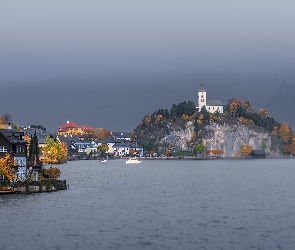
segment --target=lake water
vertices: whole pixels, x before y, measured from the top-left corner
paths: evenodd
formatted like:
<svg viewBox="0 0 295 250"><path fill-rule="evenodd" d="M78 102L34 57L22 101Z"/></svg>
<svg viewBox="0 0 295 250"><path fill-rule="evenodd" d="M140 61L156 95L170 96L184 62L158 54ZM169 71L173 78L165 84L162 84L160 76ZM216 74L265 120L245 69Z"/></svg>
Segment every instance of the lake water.
<svg viewBox="0 0 295 250"><path fill-rule="evenodd" d="M295 159L267 159L265 160L145 160L140 164L126 165L123 160L115 160L104 163L97 161L77 161L57 166L62 170L61 179L66 179L69 186L68 190L51 193L8 195L0 195L1 250L12 249L116 249L222 249L295 249Z"/></svg>

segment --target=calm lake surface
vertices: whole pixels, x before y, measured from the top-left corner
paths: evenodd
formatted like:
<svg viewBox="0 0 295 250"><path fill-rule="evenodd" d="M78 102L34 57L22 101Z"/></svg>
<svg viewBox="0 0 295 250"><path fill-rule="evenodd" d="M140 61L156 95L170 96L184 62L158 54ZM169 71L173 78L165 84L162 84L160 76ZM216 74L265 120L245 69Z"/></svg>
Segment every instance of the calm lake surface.
<svg viewBox="0 0 295 250"><path fill-rule="evenodd" d="M63 171L60 179L66 179L70 189L64 191L26 195L0 195L1 249L130 249L259 249L295 249L295 159L265 159L263 160L145 160L140 164L127 164L122 160L115 160L104 163L97 161L77 161L57 166Z"/></svg>

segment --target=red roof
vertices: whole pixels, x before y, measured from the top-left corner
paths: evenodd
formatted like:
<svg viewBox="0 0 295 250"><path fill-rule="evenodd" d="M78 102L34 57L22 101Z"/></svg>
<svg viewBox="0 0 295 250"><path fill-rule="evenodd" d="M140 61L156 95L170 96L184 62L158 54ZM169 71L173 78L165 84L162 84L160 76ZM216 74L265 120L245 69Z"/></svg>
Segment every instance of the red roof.
<svg viewBox="0 0 295 250"><path fill-rule="evenodd" d="M66 131L70 129L76 128L80 128L82 126L77 125L76 123L71 121L67 121L67 122L63 124L63 125L59 127L59 131Z"/></svg>
<svg viewBox="0 0 295 250"><path fill-rule="evenodd" d="M94 130L92 126L80 126L74 122L70 121L67 121L67 122L63 124L63 125L59 127L59 131L68 131L69 129L80 128L83 130L81 131Z"/></svg>
<svg viewBox="0 0 295 250"><path fill-rule="evenodd" d="M92 126L87 126L89 125L85 126L81 126L81 129L84 131L90 130L94 130Z"/></svg>

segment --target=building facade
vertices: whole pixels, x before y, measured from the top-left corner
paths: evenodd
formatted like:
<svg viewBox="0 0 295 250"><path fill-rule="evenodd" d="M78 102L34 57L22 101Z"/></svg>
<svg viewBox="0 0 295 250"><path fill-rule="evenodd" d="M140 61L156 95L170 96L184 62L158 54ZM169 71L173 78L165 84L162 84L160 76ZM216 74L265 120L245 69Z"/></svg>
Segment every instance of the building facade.
<svg viewBox="0 0 295 250"><path fill-rule="evenodd" d="M198 96L198 106L196 107L197 111L200 111L204 106L208 112L213 113L217 112L222 113L223 113L223 106L220 100L207 100L207 94L205 89L204 89L202 84L201 83L201 88L199 89Z"/></svg>
<svg viewBox="0 0 295 250"><path fill-rule="evenodd" d="M24 132L16 131L8 129L4 130L0 129L0 156L4 156L7 154L12 154L16 163L16 170L15 175L16 179L25 180L26 176L27 166L27 153L26 142L24 139Z"/></svg>
<svg viewBox="0 0 295 250"><path fill-rule="evenodd" d="M93 131L94 130L92 126L84 126L86 125L81 126L72 121L68 121L62 125L58 128L58 135L65 135L69 136L78 135L82 135L89 131Z"/></svg>

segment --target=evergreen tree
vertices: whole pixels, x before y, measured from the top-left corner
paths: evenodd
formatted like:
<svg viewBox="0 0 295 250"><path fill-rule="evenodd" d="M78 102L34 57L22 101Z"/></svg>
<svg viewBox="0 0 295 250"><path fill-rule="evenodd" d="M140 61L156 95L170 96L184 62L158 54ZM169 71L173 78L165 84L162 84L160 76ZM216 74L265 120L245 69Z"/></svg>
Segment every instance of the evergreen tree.
<svg viewBox="0 0 295 250"><path fill-rule="evenodd" d="M39 165L40 161L39 160L39 151L38 142L38 138L35 131L34 136L31 136L31 138L29 148L28 164L32 166L35 165Z"/></svg>

